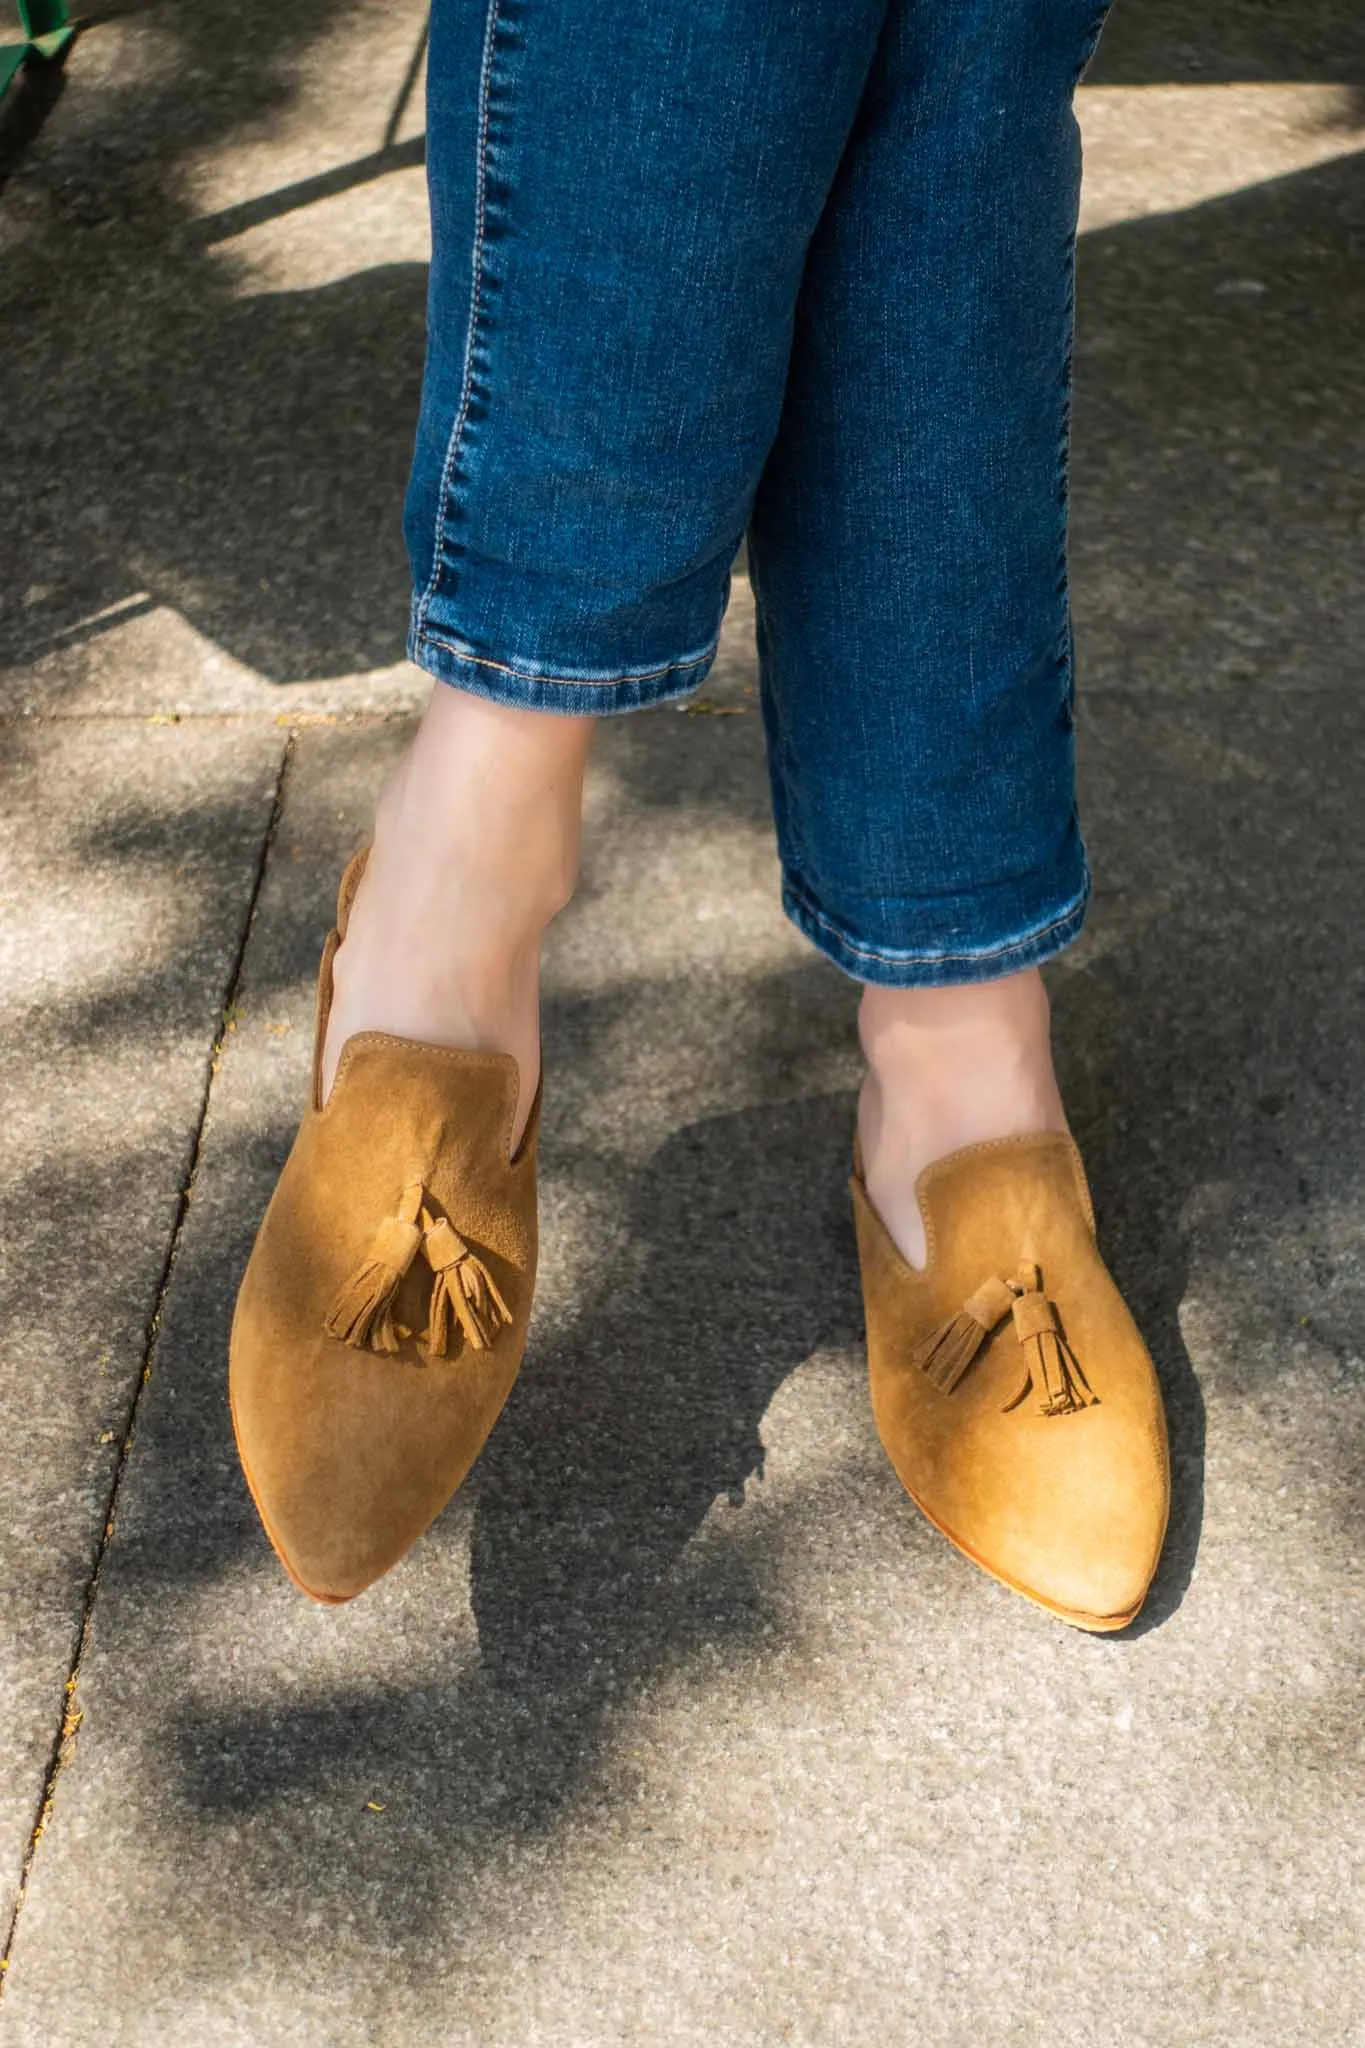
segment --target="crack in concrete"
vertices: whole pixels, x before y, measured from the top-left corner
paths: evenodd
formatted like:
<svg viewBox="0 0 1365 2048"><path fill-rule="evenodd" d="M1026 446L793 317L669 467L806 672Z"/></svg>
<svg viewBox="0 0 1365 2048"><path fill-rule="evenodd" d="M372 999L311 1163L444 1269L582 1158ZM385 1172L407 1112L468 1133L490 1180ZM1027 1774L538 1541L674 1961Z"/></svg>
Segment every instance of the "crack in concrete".
<svg viewBox="0 0 1365 2048"><path fill-rule="evenodd" d="M104 1515L76 1629L74 1652L64 1683L60 1715L20 1873L0 1961L0 2003L4 1995L37 1850L50 1819L60 1777L72 1759L83 1714L77 1698L82 1665L89 1645L101 1576L114 1531L119 1492L133 1446L139 1405L153 1374L164 1310L174 1275L202 1155L211 1100L242 977L243 967L269 860L278 831L298 738L292 724L283 745L270 809L259 846L251 886L204 1067L204 1078L185 1180L179 1194L165 1256L143 1342L142 1360L123 1425L120 1447L108 1491Z"/></svg>

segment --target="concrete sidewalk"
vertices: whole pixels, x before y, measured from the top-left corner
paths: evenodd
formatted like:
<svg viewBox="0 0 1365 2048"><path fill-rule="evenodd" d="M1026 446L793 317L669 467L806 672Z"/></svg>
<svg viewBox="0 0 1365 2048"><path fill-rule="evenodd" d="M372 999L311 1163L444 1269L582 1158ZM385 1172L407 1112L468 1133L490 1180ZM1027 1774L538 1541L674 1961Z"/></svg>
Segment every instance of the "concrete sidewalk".
<svg viewBox="0 0 1365 2048"><path fill-rule="evenodd" d="M1121 1639L1076 1635L985 1581L903 1499L870 1426L845 1172L856 1082L852 987L812 955L778 913L745 580L700 703L609 723L594 768L586 881L547 962L544 1275L526 1369L477 1473L411 1559L354 1606L324 1612L297 1597L267 1552L232 1454L223 1372L234 1285L302 1103L316 959L338 873L425 689L401 659L406 579L397 524L420 367L425 222L412 70L421 6L330 1L284 19L264 0L152 1L84 34L55 108L0 193L1 1057L5 1127L0 1572L7 1598L0 1686L0 2039L6 2046L506 2048L996 2048L1350 2048L1365 2042L1361 1709L1365 1482L1365 847L1360 828L1365 486L1365 25L1354 3L1267 10L1155 0L1119 7L1083 100L1089 159L1074 470L1084 813L1100 888L1086 937L1051 971L1064 1080L1112 1264L1150 1338L1168 1391L1176 1464L1176 1518L1151 1607Z"/></svg>

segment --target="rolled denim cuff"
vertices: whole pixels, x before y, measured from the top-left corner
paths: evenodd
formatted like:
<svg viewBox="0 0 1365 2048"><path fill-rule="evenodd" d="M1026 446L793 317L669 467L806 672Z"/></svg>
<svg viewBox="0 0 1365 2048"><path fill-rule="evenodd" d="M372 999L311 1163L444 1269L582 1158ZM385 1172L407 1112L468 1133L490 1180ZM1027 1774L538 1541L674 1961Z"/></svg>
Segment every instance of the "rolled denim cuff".
<svg viewBox="0 0 1365 2048"><path fill-rule="evenodd" d="M899 945L888 932L855 932L826 913L797 876L784 869L782 881L782 905L789 919L829 959L855 981L893 987L937 987L984 982L1041 964L1071 944L1080 935L1092 893L1092 877L1082 860L1080 885L1034 912L1027 924L982 934L969 945L958 938Z"/></svg>
<svg viewBox="0 0 1365 2048"><path fill-rule="evenodd" d="M407 642L408 659L437 679L509 707L575 715L607 716L630 712L689 695L699 686L715 661L719 640L718 633L703 647L661 664L614 670L564 668L518 658L507 659L483 651L417 623L414 616Z"/></svg>

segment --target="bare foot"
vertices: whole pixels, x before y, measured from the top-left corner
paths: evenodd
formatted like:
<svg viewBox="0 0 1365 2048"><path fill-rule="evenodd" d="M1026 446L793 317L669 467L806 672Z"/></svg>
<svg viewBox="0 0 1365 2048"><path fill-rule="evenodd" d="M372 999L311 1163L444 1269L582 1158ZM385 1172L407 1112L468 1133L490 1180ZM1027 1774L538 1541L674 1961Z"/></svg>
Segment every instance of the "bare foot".
<svg viewBox="0 0 1365 2048"><path fill-rule="evenodd" d="M923 1222L915 1194L915 1180L925 1165L963 1146L995 1137L1068 1128L1051 1057L1048 999L1039 970L1031 969L989 982L941 988L896 989L867 985L860 1006L859 1030L869 1067L860 1095L858 1125L868 1195L909 1263L922 1267L928 1257Z"/></svg>
<svg viewBox="0 0 1365 2048"><path fill-rule="evenodd" d="M572 895L577 873L583 775L594 719L508 708L438 682L414 740L380 797L371 851L334 964L334 996L322 1056L321 1091L326 1101L346 1038L368 1028L441 1045L510 1052L518 1062L520 1082L513 1143L519 1142L538 1086L540 1054L539 967L543 931Z"/></svg>

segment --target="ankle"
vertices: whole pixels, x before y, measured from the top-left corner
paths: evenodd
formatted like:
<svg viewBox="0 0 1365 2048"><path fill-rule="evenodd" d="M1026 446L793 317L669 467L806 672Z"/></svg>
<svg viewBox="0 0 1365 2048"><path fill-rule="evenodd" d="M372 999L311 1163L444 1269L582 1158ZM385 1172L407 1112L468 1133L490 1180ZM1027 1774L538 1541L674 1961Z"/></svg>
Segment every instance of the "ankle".
<svg viewBox="0 0 1365 2048"><path fill-rule="evenodd" d="M539 970L543 931L571 897L577 873L583 772L595 720L512 710L438 683L414 739L380 795L370 853L333 966L333 1005L323 1047L321 1087L326 1100L346 1037L369 1028L420 1041L513 1054L521 1077L513 1142L524 1129L539 1072Z"/></svg>
<svg viewBox="0 0 1365 2048"><path fill-rule="evenodd" d="M387 902L406 888L417 919L503 933L518 944L534 943L571 900L578 879L583 774L595 720L511 710L437 683L426 715L378 801L369 865Z"/></svg>
<svg viewBox="0 0 1365 2048"><path fill-rule="evenodd" d="M1049 1003L1040 973L1031 970L992 982L948 988L911 989L865 988L859 1014L860 1040L873 1077L888 1101L917 1102L922 1115L962 1097L964 1110L974 1098L989 1115L991 1102L1017 1106L1014 1115L1061 1114L1051 1052Z"/></svg>
<svg viewBox="0 0 1365 2048"><path fill-rule="evenodd" d="M1048 999L1039 974L1034 970L989 983L945 989L896 990L873 987L865 989L859 1016L860 1039L869 1065L859 1099L858 1126L869 1195L907 1259L922 1264L925 1244L913 1187L925 1165L965 1146L994 1138L1068 1127L1051 1057Z"/></svg>
<svg viewBox="0 0 1365 2048"><path fill-rule="evenodd" d="M500 913L519 912L518 918L546 926L570 903L579 878L580 826L576 812L539 811L514 791L496 794L452 778L436 802L410 759L404 759L382 791L376 807L367 872L383 872L390 881L405 867L408 886L432 898L459 896L467 908L486 898Z"/></svg>

